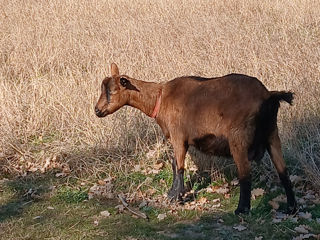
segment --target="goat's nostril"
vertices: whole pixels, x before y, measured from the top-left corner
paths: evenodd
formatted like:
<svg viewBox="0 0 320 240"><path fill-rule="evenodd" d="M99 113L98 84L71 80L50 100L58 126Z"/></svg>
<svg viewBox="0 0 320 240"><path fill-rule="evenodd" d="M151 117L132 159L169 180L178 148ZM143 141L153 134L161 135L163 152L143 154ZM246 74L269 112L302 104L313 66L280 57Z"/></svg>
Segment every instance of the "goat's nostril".
<svg viewBox="0 0 320 240"><path fill-rule="evenodd" d="M96 106L95 111L95 113L98 114L100 113L100 111Z"/></svg>

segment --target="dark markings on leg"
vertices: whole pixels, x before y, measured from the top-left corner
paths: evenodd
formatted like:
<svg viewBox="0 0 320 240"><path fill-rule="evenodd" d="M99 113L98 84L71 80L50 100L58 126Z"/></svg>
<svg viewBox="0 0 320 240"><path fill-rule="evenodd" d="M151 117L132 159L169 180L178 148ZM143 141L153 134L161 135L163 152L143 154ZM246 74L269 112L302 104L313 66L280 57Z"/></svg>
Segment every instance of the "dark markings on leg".
<svg viewBox="0 0 320 240"><path fill-rule="evenodd" d="M180 169L179 171L178 169L178 177L177 175L178 183L178 195L179 193L178 200L181 201L182 201L182 198L185 192L184 185L184 169Z"/></svg>
<svg viewBox="0 0 320 240"><path fill-rule="evenodd" d="M240 179L239 181L240 185L240 197L238 207L235 211L236 216L237 215L241 213L245 213L245 214L249 213L250 209L251 191L251 177L247 177L249 178Z"/></svg>
<svg viewBox="0 0 320 240"><path fill-rule="evenodd" d="M287 210L289 214L295 214L297 210L297 204L295 198L294 193L292 189L292 185L290 180L286 168L285 171L283 173L279 173L279 177L283 186L284 186L287 197L288 210L287 208Z"/></svg>

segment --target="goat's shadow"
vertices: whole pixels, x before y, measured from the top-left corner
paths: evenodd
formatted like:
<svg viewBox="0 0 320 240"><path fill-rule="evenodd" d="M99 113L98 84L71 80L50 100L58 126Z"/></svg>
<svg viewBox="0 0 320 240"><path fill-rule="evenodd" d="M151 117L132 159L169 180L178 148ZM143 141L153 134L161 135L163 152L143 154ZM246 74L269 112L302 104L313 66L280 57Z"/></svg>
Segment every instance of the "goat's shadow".
<svg viewBox="0 0 320 240"><path fill-rule="evenodd" d="M21 216L20 215L34 203L43 201L43 196L47 193L51 191L51 186L54 185L55 179L53 173L29 173L27 176L10 177L10 179L4 178L1 180L0 184L2 191L8 193L1 198L5 200L0 207L0 222L2 222L9 218Z"/></svg>

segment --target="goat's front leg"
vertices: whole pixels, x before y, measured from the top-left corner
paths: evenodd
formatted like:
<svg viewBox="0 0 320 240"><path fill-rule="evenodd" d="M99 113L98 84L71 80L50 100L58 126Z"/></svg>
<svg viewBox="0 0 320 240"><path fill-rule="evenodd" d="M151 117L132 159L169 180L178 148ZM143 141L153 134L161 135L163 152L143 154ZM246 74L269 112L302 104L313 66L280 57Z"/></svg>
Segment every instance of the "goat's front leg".
<svg viewBox="0 0 320 240"><path fill-rule="evenodd" d="M233 153L234 160L237 166L239 179L240 187L240 196L238 206L236 210L235 209L235 214L237 215L241 213L245 213L245 214L249 213L250 209L251 191L251 176L250 172L251 168L250 163L247 156L247 151L243 151L239 150Z"/></svg>
<svg viewBox="0 0 320 240"><path fill-rule="evenodd" d="M187 144L183 143L181 144L173 144L174 150L175 160L174 158L172 162L173 178L173 183L171 188L169 192L168 193L168 198L171 200L182 200L182 196L183 196L185 192L184 185L184 165L185 157L187 150Z"/></svg>

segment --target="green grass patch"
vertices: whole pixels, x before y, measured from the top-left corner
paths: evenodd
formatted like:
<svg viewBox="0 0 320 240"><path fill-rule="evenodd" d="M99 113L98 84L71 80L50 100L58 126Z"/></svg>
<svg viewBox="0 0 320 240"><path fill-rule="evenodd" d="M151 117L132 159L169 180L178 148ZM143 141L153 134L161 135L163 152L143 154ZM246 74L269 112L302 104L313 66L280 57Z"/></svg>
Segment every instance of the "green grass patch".
<svg viewBox="0 0 320 240"><path fill-rule="evenodd" d="M87 189L78 188L76 189L73 188L68 186L64 186L64 187L59 188L56 195L56 198L67 203L79 203L89 198L88 197Z"/></svg>
<svg viewBox="0 0 320 240"><path fill-rule="evenodd" d="M48 174L35 174L1 183L0 202L0 228L2 232L0 239L128 239L132 238L141 239L155 239L159 240L174 239L210 239L214 238L221 239L253 239L258 236L263 236L263 239L291 239L298 235L294 233L294 227L304 224L312 228L312 233L319 234L320 227L316 219L320 214L320 206L316 205L305 209L313 215L313 220L299 220L297 224L288 219L276 224L272 223L272 214L268 201L279 195L282 191L267 193L252 202L252 209L249 215L237 216L233 213L237 206L239 198L239 186L230 187L229 198L222 194L202 192L198 194L196 198L206 197L209 201L220 197L221 207L212 212L193 210L183 207L174 214L169 214L170 207L159 207L148 205L139 210L148 215L149 220L142 219L133 217L130 213L126 212L119 214L115 206L119 204L117 199L104 200L100 199L88 200L88 186L80 186L80 180L71 176L64 178L56 178L54 174ZM164 168L157 174L147 175L137 172L133 172L127 175L118 175L113 182L116 190L123 189L128 189L130 185L135 187L141 184L146 184L140 187L141 192L152 187L158 190L156 194L166 191L171 186L172 178L171 169ZM232 228L240 224L247 226L246 230L240 232ZM102 217L99 212L107 210L112 214L108 217ZM160 222L157 216L165 212L168 216ZM34 198L28 193L32 189L40 198ZM214 182L211 186L219 186L224 182ZM130 203L131 206L137 208L137 203ZM146 181L149 176L152 180ZM281 208L285 209L285 204Z"/></svg>

